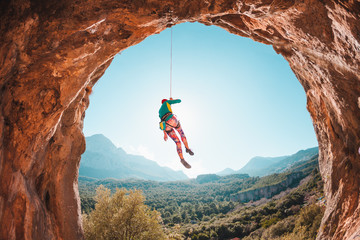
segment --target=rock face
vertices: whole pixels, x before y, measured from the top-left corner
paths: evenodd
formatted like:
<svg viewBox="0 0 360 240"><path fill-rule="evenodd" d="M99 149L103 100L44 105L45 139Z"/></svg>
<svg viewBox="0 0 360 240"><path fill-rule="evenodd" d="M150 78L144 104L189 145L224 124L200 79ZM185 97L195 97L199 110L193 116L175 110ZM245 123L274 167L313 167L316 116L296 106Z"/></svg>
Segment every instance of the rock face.
<svg viewBox="0 0 360 240"><path fill-rule="evenodd" d="M289 62L290 66L303 86L307 96L307 107L311 115L319 143L320 170L325 182L327 205L318 239L353 239L360 234L360 151L360 2L355 0L189 0L136 0L132 1L118 0L47 0L14 0L0 2L0 64L0 239L83 239L77 185L77 179L80 157L85 148L82 124L92 86L106 70L115 55L124 49L140 42L145 38L175 24L188 21L196 21L209 25L217 25L234 34L251 38L265 44L269 44Z"/></svg>

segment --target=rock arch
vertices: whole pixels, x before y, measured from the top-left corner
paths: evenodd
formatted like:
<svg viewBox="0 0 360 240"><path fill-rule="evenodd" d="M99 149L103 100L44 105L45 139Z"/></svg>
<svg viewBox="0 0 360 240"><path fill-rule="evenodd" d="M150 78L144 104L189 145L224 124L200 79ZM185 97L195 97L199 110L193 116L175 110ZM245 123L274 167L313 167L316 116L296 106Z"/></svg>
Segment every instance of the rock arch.
<svg viewBox="0 0 360 240"><path fill-rule="evenodd" d="M88 96L94 83L100 78L117 53L172 25L188 21L196 21L208 25L217 25L234 34L251 38L262 43L269 44L289 62L290 66L303 86L307 96L307 107L311 115L319 144L321 173L325 182L327 205L318 239L355 239L360 233L360 152L360 42L360 2L353 0L344 1L332 0L212 0L83 0L69 1L14 0L0 2L1 28L0 45L0 234L0 239L83 239L77 185L78 168L81 154L85 148L82 126L85 111L89 103Z"/></svg>

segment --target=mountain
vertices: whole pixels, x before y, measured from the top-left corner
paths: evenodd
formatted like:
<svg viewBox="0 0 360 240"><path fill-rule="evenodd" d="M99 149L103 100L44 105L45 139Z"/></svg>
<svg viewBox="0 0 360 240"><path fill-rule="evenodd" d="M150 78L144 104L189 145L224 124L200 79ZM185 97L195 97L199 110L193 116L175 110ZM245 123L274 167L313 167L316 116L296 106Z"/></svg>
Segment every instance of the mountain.
<svg viewBox="0 0 360 240"><path fill-rule="evenodd" d="M318 155L318 147L313 147L315 148L310 148L305 150L301 150L294 154L290 156L289 156L281 161L277 162L273 164L267 169L267 173L266 175L274 173L278 173L286 170L293 166L295 163L304 162L309 160Z"/></svg>
<svg viewBox="0 0 360 240"><path fill-rule="evenodd" d="M258 156L251 159L249 161L244 167L239 170L235 171L229 168L225 169L217 174L221 176L232 174L248 174L251 176L264 176L275 173L279 173L287 170L296 163L306 161L312 158L318 154L318 147L313 147L315 148L310 148L305 150L301 150L294 154L289 156L273 157L260 157Z"/></svg>
<svg viewBox="0 0 360 240"><path fill-rule="evenodd" d="M318 147L314 147L306 150L301 150L294 154L289 156L286 156L271 158L256 157L251 159L244 167L237 171L237 173L246 173L252 176L263 176L284 171L292 166L294 163L299 162L306 161L318 154Z"/></svg>
<svg viewBox="0 0 360 240"><path fill-rule="evenodd" d="M235 173L246 173L250 175L251 176L262 176L267 175L268 171L269 168L273 165L286 159L289 156L273 157L261 157L258 156L253 158L243 167Z"/></svg>
<svg viewBox="0 0 360 240"><path fill-rule="evenodd" d="M216 175L223 176L234 174L236 173L236 171L230 168L227 168L221 171L216 173Z"/></svg>
<svg viewBox="0 0 360 240"><path fill-rule="evenodd" d="M189 178L181 171L175 171L167 167L161 167L156 162L147 159L142 156L128 154L122 149L117 147L107 138L101 134L97 134L86 138L86 150L82 157L80 164L79 175L89 177L100 179L111 178L121 179L130 178L136 178L148 180L165 181L184 180Z"/></svg>

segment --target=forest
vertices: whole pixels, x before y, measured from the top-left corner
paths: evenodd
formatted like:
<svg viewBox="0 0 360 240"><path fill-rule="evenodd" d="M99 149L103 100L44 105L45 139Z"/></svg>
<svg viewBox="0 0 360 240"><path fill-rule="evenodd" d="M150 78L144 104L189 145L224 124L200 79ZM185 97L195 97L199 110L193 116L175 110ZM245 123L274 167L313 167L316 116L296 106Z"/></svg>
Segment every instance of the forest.
<svg viewBox="0 0 360 240"><path fill-rule="evenodd" d="M180 239L230 239L236 237L250 237L249 239L261 239L264 233L270 240L270 236L291 234L294 229L304 231L309 240L315 237L322 214L322 208L318 202L322 195L322 182L317 167L317 155L310 160L305 162L297 163L285 172L262 177L250 177L246 174L237 174L225 176L218 176L214 174L201 175L194 179L182 181L165 182L147 181L136 179L121 180L111 179L99 180L86 177L79 177L79 187L82 211L87 214L94 208L95 202L94 198L96 189L101 184L113 192L117 189L134 189L141 190L145 197L145 204L160 213L164 227L167 231L171 232ZM269 199L264 198L246 203L231 201L231 197L240 193L281 183L295 173L300 176L297 181ZM294 216L301 215L304 219L309 211L314 215L311 219L317 219L315 225L308 224L306 230L302 223L296 223ZM319 216L320 220L315 217Z"/></svg>

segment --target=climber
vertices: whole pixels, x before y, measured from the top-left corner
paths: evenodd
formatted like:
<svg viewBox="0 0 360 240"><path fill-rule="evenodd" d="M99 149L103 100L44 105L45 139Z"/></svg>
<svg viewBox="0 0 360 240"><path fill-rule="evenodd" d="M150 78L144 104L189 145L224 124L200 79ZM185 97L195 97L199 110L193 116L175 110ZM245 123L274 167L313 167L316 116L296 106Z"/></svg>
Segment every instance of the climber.
<svg viewBox="0 0 360 240"><path fill-rule="evenodd" d="M181 163L187 168L191 168L190 164L187 163L184 159L182 152L182 148L181 143L177 135L174 130L174 129L180 134L181 138L182 141L185 146L186 150L186 152L190 154L190 155L194 155L194 154L188 145L187 140L179 122L173 113L172 114L171 104L179 103L182 101L179 99L173 100L171 97L170 100L164 99L162 100L162 104L159 111L159 116L161 120L160 125L160 129L163 130L164 134L164 140L167 141L169 135L169 137L175 142L177 149L178 154L180 158Z"/></svg>

